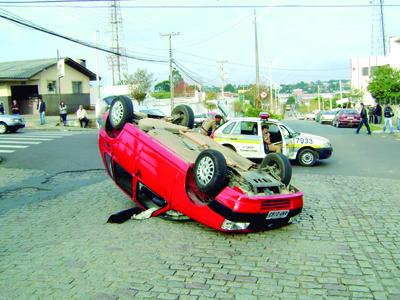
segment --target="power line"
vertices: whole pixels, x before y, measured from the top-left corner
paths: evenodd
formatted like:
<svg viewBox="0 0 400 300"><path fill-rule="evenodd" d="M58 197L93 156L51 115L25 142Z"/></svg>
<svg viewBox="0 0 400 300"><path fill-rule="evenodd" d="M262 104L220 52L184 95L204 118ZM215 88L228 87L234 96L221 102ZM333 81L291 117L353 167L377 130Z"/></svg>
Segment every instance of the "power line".
<svg viewBox="0 0 400 300"><path fill-rule="evenodd" d="M253 4L235 5L124 5L123 8L133 8L150 9L159 8L180 9L178 8L185 9L191 8L197 9L224 8L222 9L231 8L368 8L381 5L371 3L369 4L267 4L257 5ZM11 5L22 4L45 4L56 3L54 4L63 3L86 3L107 2L110 0L29 0L27 1L0 1L0 4L7 4ZM381 4L385 7L400 7L400 3L395 4ZM122 3L135 2L135 0L118 0ZM90 6L97 8L109 8L105 5L99 6ZM88 6L78 6L81 7L90 7Z"/></svg>
<svg viewBox="0 0 400 300"><path fill-rule="evenodd" d="M0 13L0 17L16 24L29 28L61 38L78 44L84 46L102 51L107 53L124 57L137 60L151 62L158 62L167 63L169 60L152 59L152 58L136 56L137 55L130 55L118 52L108 48L101 46L97 46L96 44L84 41L67 36L50 30L23 19L5 10L0 8L0 11L3 11L5 13Z"/></svg>

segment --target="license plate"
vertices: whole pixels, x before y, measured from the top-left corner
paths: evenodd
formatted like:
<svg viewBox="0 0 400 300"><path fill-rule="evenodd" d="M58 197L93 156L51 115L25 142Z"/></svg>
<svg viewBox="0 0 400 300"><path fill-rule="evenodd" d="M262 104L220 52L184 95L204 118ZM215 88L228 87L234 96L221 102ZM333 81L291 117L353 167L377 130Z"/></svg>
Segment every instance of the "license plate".
<svg viewBox="0 0 400 300"><path fill-rule="evenodd" d="M285 218L289 214L289 210L279 210L277 211L270 211L267 216L266 218L267 220L274 219Z"/></svg>

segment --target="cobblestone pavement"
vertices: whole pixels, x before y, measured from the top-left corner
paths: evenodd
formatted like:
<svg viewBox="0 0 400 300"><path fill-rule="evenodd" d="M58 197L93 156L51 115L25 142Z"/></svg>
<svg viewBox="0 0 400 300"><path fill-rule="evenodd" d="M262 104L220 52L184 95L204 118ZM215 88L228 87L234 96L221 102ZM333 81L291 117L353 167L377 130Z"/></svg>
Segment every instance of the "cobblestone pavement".
<svg viewBox="0 0 400 300"><path fill-rule="evenodd" d="M111 213L132 206L130 202L109 179L54 198L11 210L0 216L0 299L134 299L148 298L171 299L365 299L400 299L400 239L399 235L400 217L400 180L353 177L304 175L296 177L296 184L305 194L305 208L296 223L282 228L260 233L246 234L225 234L214 231L194 222L177 223L157 218L140 221L129 221L123 224L107 224L106 220ZM0 172L2 177L16 171L3 168Z"/></svg>

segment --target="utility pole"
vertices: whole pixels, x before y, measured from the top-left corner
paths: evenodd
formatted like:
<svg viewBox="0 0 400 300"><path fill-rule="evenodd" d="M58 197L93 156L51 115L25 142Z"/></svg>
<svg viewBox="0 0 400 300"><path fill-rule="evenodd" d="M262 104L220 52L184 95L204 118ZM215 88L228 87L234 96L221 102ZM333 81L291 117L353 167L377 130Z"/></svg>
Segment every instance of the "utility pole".
<svg viewBox="0 0 400 300"><path fill-rule="evenodd" d="M272 61L271 64L269 66L269 80L270 102L269 108L272 112L273 104L273 95L272 78L272 69L271 71L272 65Z"/></svg>
<svg viewBox="0 0 400 300"><path fill-rule="evenodd" d="M97 98L96 102L98 102L101 97L100 89L99 74L99 51L100 50L96 49L96 74L97 92ZM98 47L98 36L99 32L100 31L96 30L95 39L96 47Z"/></svg>
<svg viewBox="0 0 400 300"><path fill-rule="evenodd" d="M342 83L340 79L339 81L340 95L341 100L343 100L342 85ZM343 103L342 104L343 106Z"/></svg>
<svg viewBox="0 0 400 300"><path fill-rule="evenodd" d="M318 109L320 112L321 108L320 97L319 85L317 85L317 90L318 104Z"/></svg>
<svg viewBox="0 0 400 300"><path fill-rule="evenodd" d="M259 85L260 87L259 69L259 65L258 48L258 44L257 25L256 10L254 10L254 24L255 42L255 51L256 69L256 90L255 105L257 108L257 103L260 96Z"/></svg>
<svg viewBox="0 0 400 300"><path fill-rule="evenodd" d="M224 82L225 76L224 67L224 63L228 63L227 62L226 60L221 60L223 61L217 61L217 63L219 63L221 78L221 98L223 102L224 100ZM218 101L219 103L219 100Z"/></svg>
<svg viewBox="0 0 400 300"><path fill-rule="evenodd" d="M176 32L170 32L172 33L164 34L160 34L160 36L168 36L169 38L169 59L170 65L169 63L170 69L170 99L171 113L172 113L174 106L174 93L173 74L173 67L172 62L173 64L172 47L172 36L179 36L180 34L179 32L175 33Z"/></svg>
<svg viewBox="0 0 400 300"><path fill-rule="evenodd" d="M62 73L61 75L60 71L57 77L57 90L58 94L59 102L61 102L61 77ZM60 58L59 51L57 48L57 64L59 64Z"/></svg>

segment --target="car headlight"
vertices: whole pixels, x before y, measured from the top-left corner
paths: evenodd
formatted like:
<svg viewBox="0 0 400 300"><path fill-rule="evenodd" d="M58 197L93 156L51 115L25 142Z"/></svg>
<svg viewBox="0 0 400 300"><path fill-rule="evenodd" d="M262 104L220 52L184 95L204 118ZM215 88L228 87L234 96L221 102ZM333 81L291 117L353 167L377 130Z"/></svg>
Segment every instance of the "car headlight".
<svg viewBox="0 0 400 300"><path fill-rule="evenodd" d="M227 219L225 219L221 227L222 229L227 230L244 230L248 228L250 224L251 223L241 222L234 222Z"/></svg>

